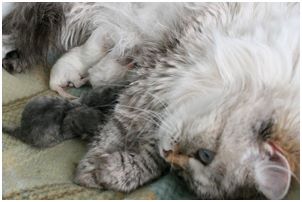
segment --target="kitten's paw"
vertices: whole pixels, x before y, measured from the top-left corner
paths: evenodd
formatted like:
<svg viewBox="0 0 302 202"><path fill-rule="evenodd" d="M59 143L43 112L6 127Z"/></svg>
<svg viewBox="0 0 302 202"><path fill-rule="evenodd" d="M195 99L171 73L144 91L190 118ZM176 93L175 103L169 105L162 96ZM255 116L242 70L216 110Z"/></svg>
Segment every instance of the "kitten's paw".
<svg viewBox="0 0 302 202"><path fill-rule="evenodd" d="M85 78L82 78L78 80L72 81L72 83L75 88L79 88L85 84L89 81L89 78L87 77L83 77Z"/></svg>
<svg viewBox="0 0 302 202"><path fill-rule="evenodd" d="M75 183L79 185L91 188L102 189L103 189L103 187L99 181L97 177L97 174L98 170L95 164L96 160L95 158L88 158L84 159L78 164L75 175L74 182Z"/></svg>
<svg viewBox="0 0 302 202"><path fill-rule="evenodd" d="M56 71L56 69L53 69L50 76L50 88L55 91L59 93L59 95L65 98L70 99L74 99L78 98L66 92L64 88L69 87L73 87L78 88L85 84L88 80L87 78L81 78L81 76L76 72L72 72L71 70L70 75L69 73L67 77L64 71L62 72Z"/></svg>
<svg viewBox="0 0 302 202"><path fill-rule="evenodd" d="M73 181L74 183L79 185L82 186L90 188L100 189L104 189L104 187L97 183L96 175L93 173L95 172L94 170L90 172L81 173L77 173Z"/></svg>
<svg viewBox="0 0 302 202"><path fill-rule="evenodd" d="M58 92L59 95L64 98L74 100L72 99L76 99L79 98L75 96L68 93L63 89L65 88L63 88L59 86L53 89Z"/></svg>

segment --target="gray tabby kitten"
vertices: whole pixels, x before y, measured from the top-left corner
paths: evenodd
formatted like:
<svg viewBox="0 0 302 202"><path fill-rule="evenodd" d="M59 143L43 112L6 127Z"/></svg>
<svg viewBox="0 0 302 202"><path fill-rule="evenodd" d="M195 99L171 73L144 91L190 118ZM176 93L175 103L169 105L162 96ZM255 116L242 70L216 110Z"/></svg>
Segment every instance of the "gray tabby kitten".
<svg viewBox="0 0 302 202"><path fill-rule="evenodd" d="M78 137L90 141L93 136L105 123L108 119L107 117L112 113L118 94L123 89L120 87L104 87L95 89L83 94L79 100L71 101L60 97L44 96L34 98L27 103L22 113L20 126L16 127L3 126L3 131L32 146L40 148L51 147L57 145L65 140Z"/></svg>
<svg viewBox="0 0 302 202"><path fill-rule="evenodd" d="M199 197L205 199L246 198L265 197L271 199L281 199L287 194L292 178L299 175L299 158L300 154L299 139L299 36L299 3L211 3L157 4L149 10L148 4L74 4L66 13L71 10L88 9L86 13L81 11L69 19L71 21L83 17L79 22L84 22L88 19L94 23L104 20L118 27L124 36L136 36L127 38L117 38L107 50L120 45L131 44L127 47L113 49L122 52L119 59L109 51L105 58L110 61L129 58L137 65L129 71L137 74L136 80L119 96L118 102L110 119L89 144L89 150L79 164L76 173L75 182L83 186L129 192L160 176L165 169L171 165L180 169L179 174ZM78 49L77 56L85 62L95 53L95 43L103 38L95 37L87 45ZM88 71L91 83L99 83L110 69L108 65L99 75L98 68ZM78 41L62 33L64 45ZM87 33L83 27L82 32L72 32L68 22L67 27L62 26L65 33ZM56 79L63 75L58 71L52 78ZM61 71L65 65L55 67ZM112 31L109 36L119 35ZM63 62L78 61L68 59ZM115 17L110 14L122 14Z"/></svg>

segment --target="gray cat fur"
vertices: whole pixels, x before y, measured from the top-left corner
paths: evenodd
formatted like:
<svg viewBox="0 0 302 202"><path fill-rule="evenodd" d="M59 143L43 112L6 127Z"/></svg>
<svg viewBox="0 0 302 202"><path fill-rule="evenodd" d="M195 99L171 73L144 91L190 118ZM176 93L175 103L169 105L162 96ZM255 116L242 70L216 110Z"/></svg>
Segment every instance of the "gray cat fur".
<svg viewBox="0 0 302 202"><path fill-rule="evenodd" d="M35 64L47 64L47 58L48 54L51 49L61 53L65 50L59 42L61 39L61 32L65 22L65 13L64 15L65 4L59 3L44 3L15 3L15 7L13 11L8 14L2 21L3 35L10 35L14 41L13 44L19 54L19 66L26 69ZM5 64L3 68L6 68ZM13 68L17 70L17 67Z"/></svg>
<svg viewBox="0 0 302 202"><path fill-rule="evenodd" d="M299 109L296 102L297 88L298 63L292 61L299 61L299 50L295 51L296 44L289 46L290 50L284 54L281 50L277 58L275 54L279 47L284 47L297 39L298 31L292 32L288 41L288 33L298 26L281 27L281 22L288 24L295 21L289 21L283 16L279 16L281 11L289 17L295 16L299 11L299 4L263 4L218 3L190 4L171 4L169 8L176 5L182 8L168 18L160 16L158 20L171 22L156 34L157 40L144 41L128 53L136 64L137 81L131 83L127 89L118 97L118 103L108 121L90 143L88 152L80 162L76 172L75 183L88 187L128 192L159 177L169 165L162 153L164 146L171 150L178 144L180 148L179 152L189 157L192 166L179 172L190 188L202 199L256 198L263 196L265 190L268 198L282 198L287 191L284 187L282 194L277 189L273 192L269 189L281 183L273 183L269 186L260 186L258 182L266 183L260 178L256 179L255 174L256 170L264 176L258 165L253 165L263 156L267 157L270 152L259 153L266 150L267 141L262 138L254 126L273 118L274 128L280 128L287 133L282 133L281 139L291 141L293 148L289 153L296 161L299 156L299 125ZM216 156L210 165L205 166L192 156L201 148L215 150ZM261 55L259 43L251 43L248 38L252 32L249 28L264 28L259 32L260 40L269 39L269 43L264 43L268 51ZM269 20L281 19L270 30L268 38L263 31L270 28L262 25L270 22L267 17L273 17ZM273 131L269 137L274 140L279 134ZM92 12L88 12L83 22L91 17ZM87 22L88 30L94 29ZM76 44L72 38L68 44ZM265 63L269 67L256 66ZM277 35L285 33L286 37L281 37ZM283 181L281 177L272 180ZM168 7L163 7L165 15ZM275 42L278 46L270 47ZM255 25L256 19L261 23ZM154 26L147 31L152 32ZM275 64L279 59L283 62ZM285 40L284 44L277 44ZM253 156L248 160L246 156ZM267 53L274 57L270 58ZM249 47L245 46L249 42Z"/></svg>
<svg viewBox="0 0 302 202"><path fill-rule="evenodd" d="M107 118L112 112L116 103L118 92L122 89L119 87L106 87L104 88L97 88L90 91L81 96L78 100L70 101L66 99L58 97L44 96L34 98L27 103L22 113L20 127L10 126L12 127L4 126L2 130L7 133L28 144L40 148L51 147L65 140L78 137L90 141L93 137L102 127L108 118Z"/></svg>

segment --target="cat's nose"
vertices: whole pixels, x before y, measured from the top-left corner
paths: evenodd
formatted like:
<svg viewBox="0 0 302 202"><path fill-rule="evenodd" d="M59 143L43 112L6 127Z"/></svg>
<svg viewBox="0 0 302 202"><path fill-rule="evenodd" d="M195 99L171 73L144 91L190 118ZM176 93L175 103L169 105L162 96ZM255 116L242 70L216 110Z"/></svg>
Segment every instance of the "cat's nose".
<svg viewBox="0 0 302 202"><path fill-rule="evenodd" d="M163 149L162 152L163 150L162 154L163 152L165 159L169 154L171 152L173 151L171 150L167 150Z"/></svg>
<svg viewBox="0 0 302 202"><path fill-rule="evenodd" d="M165 160L173 166L179 167L183 169L185 169L187 167L189 160L189 156L182 154L179 151L179 147L178 145L174 148L176 149L165 151L167 150L163 150L163 152Z"/></svg>

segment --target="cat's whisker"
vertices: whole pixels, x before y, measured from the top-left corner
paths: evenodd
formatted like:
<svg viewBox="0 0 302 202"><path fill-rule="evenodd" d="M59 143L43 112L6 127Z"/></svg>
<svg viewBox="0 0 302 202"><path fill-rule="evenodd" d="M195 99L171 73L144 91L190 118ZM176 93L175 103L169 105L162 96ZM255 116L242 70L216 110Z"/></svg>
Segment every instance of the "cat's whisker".
<svg viewBox="0 0 302 202"><path fill-rule="evenodd" d="M129 146L127 144L128 140L127 142L128 138L128 136L130 132L133 125L135 119L133 119L130 124L129 130L128 131L126 135L125 133L125 150L127 150L127 146ZM137 114L137 116L138 116L138 115Z"/></svg>
<svg viewBox="0 0 302 202"><path fill-rule="evenodd" d="M134 109L142 112L145 113L145 118L146 116L146 115L150 115L151 119L150 118L146 119L146 117L145 120L150 121L154 124L159 128L161 127L162 128L169 134L171 134L171 130L173 127L173 126L170 122L170 124L159 114L153 111L139 108L135 107L132 107L124 105L119 104L119 106L121 106L127 108ZM161 124L157 124L159 123L155 121L154 118L155 118L159 120ZM116 113L118 110L118 108L115 108ZM126 115L124 115L120 112L124 117Z"/></svg>
<svg viewBox="0 0 302 202"><path fill-rule="evenodd" d="M146 90L147 94L148 94L157 100L157 103L161 104L163 106L163 110L165 111L166 116L173 114L167 109L167 104L164 103L159 97L152 94L147 91ZM177 129L178 133L179 132L179 128L175 126L177 125L173 124L175 123L178 121L173 117L175 116L170 116L170 119L171 117L174 121L174 123L172 121L171 123L169 119L165 119L166 123L169 124L176 129ZM155 101L154 99L153 101ZM170 122L167 122L168 121Z"/></svg>
<svg viewBox="0 0 302 202"><path fill-rule="evenodd" d="M151 128L151 126L147 127L145 126L149 125L147 123L137 136L137 138L140 138L143 134L145 131L149 131L149 132L153 130L152 129L154 130L154 128ZM147 130L147 129L148 129L149 130Z"/></svg>
<svg viewBox="0 0 302 202"><path fill-rule="evenodd" d="M157 103L161 104L163 107L162 109L166 112L167 115L172 114L170 113L172 112L168 111L167 106L168 105L164 103L159 97L152 94L147 91L146 92L146 93L156 99ZM176 121L173 116L170 116L174 119L175 123ZM155 101L156 100L152 100L151 102ZM172 125L173 127L173 124Z"/></svg>
<svg viewBox="0 0 302 202"><path fill-rule="evenodd" d="M172 127L177 129L178 130L179 130L174 124L167 120L164 121L164 118L157 113L153 111L148 111L151 113L153 113L156 118L164 125L168 128ZM150 104L154 101L163 106L163 110L165 111L167 115L171 113L166 109L166 105L161 99L156 96L151 94L152 93L147 92L146 93L154 98L151 102ZM104 84L103 86L120 87L128 87L128 85L118 84L112 83L110 84ZM95 108L102 107L115 106L113 105L96 105L92 107ZM134 109L141 110L146 110L144 109L136 108ZM130 106L127 106L123 105L123 107L127 107L130 108ZM121 104L120 106L122 106Z"/></svg>
<svg viewBox="0 0 302 202"><path fill-rule="evenodd" d="M173 149L172 153L174 154L172 156L170 166L171 164L170 169L171 174L173 171L173 165L175 161L175 153L176 153Z"/></svg>
<svg viewBox="0 0 302 202"><path fill-rule="evenodd" d="M110 106L114 107L114 104L107 104L105 105L101 105L89 106L91 108L106 107L110 107ZM101 110L100 112L102 112Z"/></svg>
<svg viewBox="0 0 302 202"><path fill-rule="evenodd" d="M116 83L105 83L100 86L97 87L128 87L130 86L126 84Z"/></svg>
<svg viewBox="0 0 302 202"><path fill-rule="evenodd" d="M155 118L156 118L161 121L162 125L163 124L168 128L172 127L168 125L163 121L163 117L159 114L153 111L139 108L135 107L131 107L126 105L120 105L120 104L118 105L126 108L133 109L134 109L145 113L151 115Z"/></svg>
<svg viewBox="0 0 302 202"><path fill-rule="evenodd" d="M136 116L143 116L142 118L147 121L149 121L153 124L157 126L158 128L162 126L163 125L158 124L152 117L150 119L147 115L143 114L140 114ZM125 116L125 113L123 113L117 110L118 111L114 111L117 113L123 116ZM172 133L170 132L169 131L170 128L163 127L164 130L169 133Z"/></svg>
<svg viewBox="0 0 302 202"><path fill-rule="evenodd" d="M131 131L131 129L133 125L135 119L134 118L131 122L129 129L126 135L125 136L125 150L127 150L127 146L128 146L127 142L128 136ZM148 124L145 124L144 129L143 127L139 134L136 135L137 138L139 138L143 133L144 132L146 131L147 127ZM152 124L157 124L153 122L152 122L153 121L148 119L148 121L151 121ZM117 111L115 112L121 115L124 115L122 114L121 113ZM141 114L139 114L135 117L141 116ZM143 119L147 120L147 118L144 117ZM148 129L148 131L150 131L149 129L151 126ZM159 127L158 124L157 127ZM130 144L129 146L131 146Z"/></svg>

